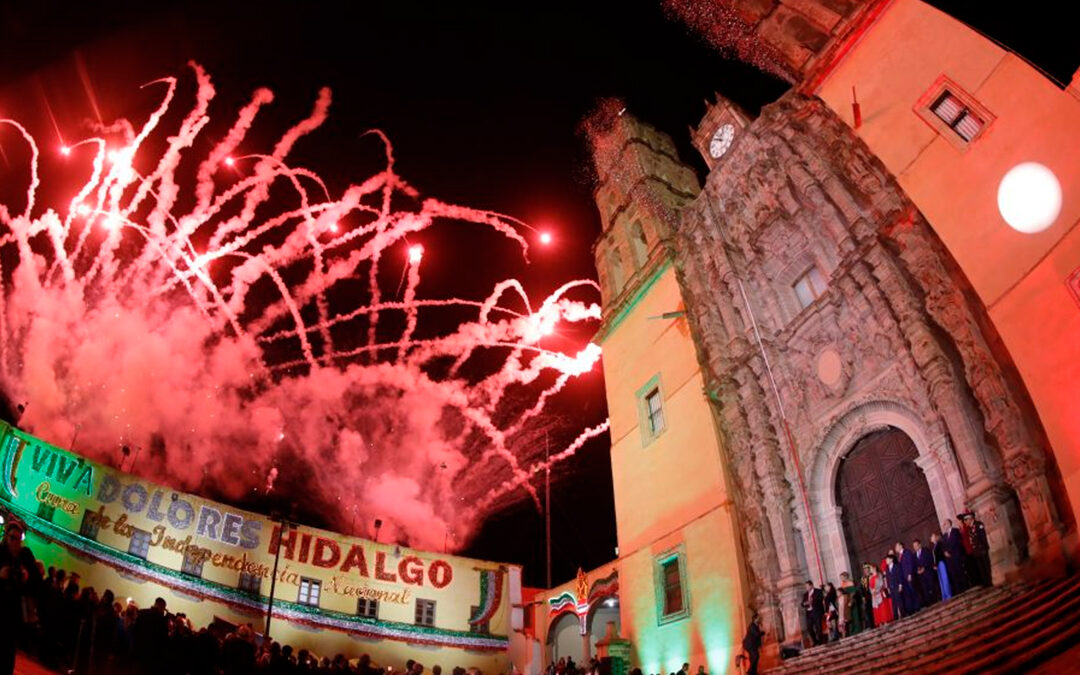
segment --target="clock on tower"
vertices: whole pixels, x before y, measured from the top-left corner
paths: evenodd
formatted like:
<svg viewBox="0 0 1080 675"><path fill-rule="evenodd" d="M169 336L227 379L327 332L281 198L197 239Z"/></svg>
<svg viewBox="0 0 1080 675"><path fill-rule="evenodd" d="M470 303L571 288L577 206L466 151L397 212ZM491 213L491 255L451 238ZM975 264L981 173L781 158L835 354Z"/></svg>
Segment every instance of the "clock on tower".
<svg viewBox="0 0 1080 675"><path fill-rule="evenodd" d="M705 159L711 170L723 158L737 141L740 134L749 122L747 115L734 104L719 94L716 94L716 99L713 103L706 102L706 113L696 129L691 129L693 143Z"/></svg>

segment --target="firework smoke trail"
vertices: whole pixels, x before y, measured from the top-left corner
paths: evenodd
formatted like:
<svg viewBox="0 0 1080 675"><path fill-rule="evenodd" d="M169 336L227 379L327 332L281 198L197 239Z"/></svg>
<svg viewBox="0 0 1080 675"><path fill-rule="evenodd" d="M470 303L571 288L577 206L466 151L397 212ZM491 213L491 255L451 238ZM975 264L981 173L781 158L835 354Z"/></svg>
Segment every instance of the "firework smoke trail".
<svg viewBox="0 0 1080 675"><path fill-rule="evenodd" d="M317 173L288 164L292 148L326 120L332 96L322 89L309 116L286 131L268 154L237 154L273 93L259 88L215 143L205 141L215 89L208 74L194 63L195 101L181 118L174 111L182 80L164 77L143 89L161 100L140 127L124 120L92 127L99 135L63 147L69 169L83 176L60 207L40 203L39 147L30 131L14 120L0 120L30 151L24 208L0 203L0 252L17 264L0 271L0 386L10 402L30 401L20 425L63 447L79 428L79 451L114 465L122 447L136 448L139 474L196 492L210 484L210 496L241 501L256 495L317 495L316 504L338 529L382 518L385 534L421 547L438 548L448 532L463 545L486 510L511 491L523 490L537 501L532 479L542 469L523 458L518 441L549 400L599 360L599 347L589 344L575 354L548 349L540 343L558 327L599 320L599 305L567 297L571 292L596 297L593 281L568 282L534 309L524 288L515 280L501 281L485 300L421 298L423 250L414 247L401 263L407 237L431 227L436 219L476 224L514 243L527 260L528 245L518 221L493 213L423 199L395 173L392 147L383 133L373 132L385 148L385 168L333 198ZM406 285L401 299L386 299L378 281L381 264L405 265ZM449 309L476 318L420 331L430 313ZM550 461L562 461L607 427L586 430ZM368 289L363 302L344 303L359 283ZM485 365L480 374L462 375L478 357ZM379 319L396 316L396 337Z"/></svg>

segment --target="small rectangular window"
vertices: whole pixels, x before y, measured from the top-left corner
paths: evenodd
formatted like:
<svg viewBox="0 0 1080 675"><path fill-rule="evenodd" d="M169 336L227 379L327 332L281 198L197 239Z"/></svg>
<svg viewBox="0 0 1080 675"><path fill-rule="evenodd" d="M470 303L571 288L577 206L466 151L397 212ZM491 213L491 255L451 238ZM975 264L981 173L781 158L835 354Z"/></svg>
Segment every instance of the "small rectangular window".
<svg viewBox="0 0 1080 675"><path fill-rule="evenodd" d="M681 574L678 557L673 557L662 563L663 599L663 616L669 616L683 611L683 598Z"/></svg>
<svg viewBox="0 0 1080 675"><path fill-rule="evenodd" d="M307 578L301 578L297 603L317 607L319 603L321 588L321 581Z"/></svg>
<svg viewBox="0 0 1080 675"><path fill-rule="evenodd" d="M259 594L261 591L261 577L257 575L244 572L240 572L239 579L238 588L242 591L253 594Z"/></svg>
<svg viewBox="0 0 1080 675"><path fill-rule="evenodd" d="M652 435L657 435L664 430L664 417L661 393L659 388L655 388L645 395L645 400L648 418L649 430Z"/></svg>
<svg viewBox="0 0 1080 675"><path fill-rule="evenodd" d="M824 280L819 270L815 267L811 267L796 280L793 286L796 295L801 309L805 308L812 304L817 298L824 294L826 287Z"/></svg>
<svg viewBox="0 0 1080 675"><path fill-rule="evenodd" d="M55 507L49 505L43 502L39 502L37 509L37 516L52 523L55 512Z"/></svg>
<svg viewBox="0 0 1080 675"><path fill-rule="evenodd" d="M378 617L378 600L373 599L359 598L357 604L357 615L363 617L377 619Z"/></svg>
<svg viewBox="0 0 1080 675"><path fill-rule="evenodd" d="M415 607L415 624L423 626L435 626L435 601L422 599L417 599Z"/></svg>
<svg viewBox="0 0 1080 675"><path fill-rule="evenodd" d="M88 539L95 540L97 539L99 531L98 513L87 510L84 513L80 528L80 535Z"/></svg>
<svg viewBox="0 0 1080 675"><path fill-rule="evenodd" d="M182 563L181 571L186 574L196 577L202 577L205 558L202 554L201 549L194 546L189 546L185 551Z"/></svg>
<svg viewBox="0 0 1080 675"><path fill-rule="evenodd" d="M130 541L128 553L136 557L147 559L151 540L151 536L150 532L136 528L133 531Z"/></svg>
<svg viewBox="0 0 1080 675"><path fill-rule="evenodd" d="M964 140L970 142L984 126L984 121L980 118L958 98L951 92L947 90L931 105L931 111Z"/></svg>

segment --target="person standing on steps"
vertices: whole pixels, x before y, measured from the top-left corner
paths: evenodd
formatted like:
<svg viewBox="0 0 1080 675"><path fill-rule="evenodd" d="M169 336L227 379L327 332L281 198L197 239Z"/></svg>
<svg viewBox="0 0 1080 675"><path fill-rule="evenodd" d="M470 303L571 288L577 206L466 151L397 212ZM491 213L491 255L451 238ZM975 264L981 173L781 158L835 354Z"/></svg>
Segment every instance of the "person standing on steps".
<svg viewBox="0 0 1080 675"><path fill-rule="evenodd" d="M761 626L761 618L759 614L754 614L743 641L743 649L747 652L749 661L749 667L745 675L757 675L757 670L760 654L760 650L764 635L764 632Z"/></svg>
<svg viewBox="0 0 1080 675"><path fill-rule="evenodd" d="M912 551L904 547L903 543L898 541L895 546L895 551L902 577L900 593L903 610L902 616L910 616L919 610L918 594L916 590L917 578L917 563L915 555Z"/></svg>
<svg viewBox="0 0 1080 675"><path fill-rule="evenodd" d="M988 539L985 526L982 522L976 519L973 510L962 514L966 534L970 544L972 577L972 584L988 587L992 585L992 573Z"/></svg>
<svg viewBox="0 0 1080 675"><path fill-rule="evenodd" d="M942 531L942 540L951 593L955 595L961 593L969 587L968 578L966 573L965 550L964 536L960 529L954 526L951 520L946 519L943 524Z"/></svg>
<svg viewBox="0 0 1080 675"><path fill-rule="evenodd" d="M919 599L922 607L927 607L939 601L940 597L940 592L937 581L937 571L932 550L923 547L919 539L915 539L912 543L916 560L917 586L920 595Z"/></svg>
<svg viewBox="0 0 1080 675"><path fill-rule="evenodd" d="M936 532L931 534L931 549L934 562L934 567L937 577L941 600L945 601L949 600L952 596L950 581L947 566L947 559L944 546L941 535Z"/></svg>
<svg viewBox="0 0 1080 675"><path fill-rule="evenodd" d="M813 647L823 643L822 629L824 616L824 598L821 589L815 587L812 581L808 580L802 603L805 613L808 633Z"/></svg>

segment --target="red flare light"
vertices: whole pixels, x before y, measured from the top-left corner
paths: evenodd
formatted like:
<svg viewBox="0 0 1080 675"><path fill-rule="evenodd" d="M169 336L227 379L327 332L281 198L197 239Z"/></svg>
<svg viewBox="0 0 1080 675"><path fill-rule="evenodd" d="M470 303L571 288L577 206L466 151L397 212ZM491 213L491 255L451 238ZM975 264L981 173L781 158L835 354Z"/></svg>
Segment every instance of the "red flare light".
<svg viewBox="0 0 1080 675"><path fill-rule="evenodd" d="M233 167L235 163L235 159L231 156L229 156L224 159L224 164L229 167Z"/></svg>
<svg viewBox="0 0 1080 675"><path fill-rule="evenodd" d="M550 232L545 231L540 233L539 240L541 244L546 246L552 244L553 238Z"/></svg>
<svg viewBox="0 0 1080 675"><path fill-rule="evenodd" d="M424 247L419 244L409 246L408 251L408 259L411 264L418 264L422 259L424 252Z"/></svg>
<svg viewBox="0 0 1080 675"><path fill-rule="evenodd" d="M60 152L64 157L69 156L71 152L71 148L65 145L60 148Z"/></svg>

